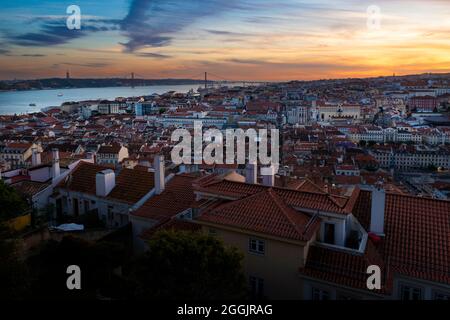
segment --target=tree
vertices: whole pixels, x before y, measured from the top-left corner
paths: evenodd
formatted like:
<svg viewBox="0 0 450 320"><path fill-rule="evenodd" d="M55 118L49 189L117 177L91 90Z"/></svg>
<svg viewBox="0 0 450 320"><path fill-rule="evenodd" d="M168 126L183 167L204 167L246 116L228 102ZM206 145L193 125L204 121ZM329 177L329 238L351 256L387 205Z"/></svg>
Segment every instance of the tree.
<svg viewBox="0 0 450 320"><path fill-rule="evenodd" d="M29 291L29 284L28 270L26 264L19 258L17 240L9 238L11 237L9 229L0 223L0 296L0 300L22 299L27 298Z"/></svg>
<svg viewBox="0 0 450 320"><path fill-rule="evenodd" d="M359 144L360 146L361 147L365 147L367 143L365 140L360 140Z"/></svg>
<svg viewBox="0 0 450 320"><path fill-rule="evenodd" d="M91 242L78 238L70 236L66 236L59 242L51 240L43 247L38 255L31 257L28 261L29 269L33 271L33 275L32 290L33 296L44 299L95 299L99 293L104 296L108 296L111 289L115 284L115 280L114 269L126 261L125 253L122 246L113 243L105 242ZM66 284L68 276L67 269L69 265L76 265L80 267L81 273L81 286L82 290L68 290Z"/></svg>
<svg viewBox="0 0 450 320"><path fill-rule="evenodd" d="M199 300L237 299L246 297L246 282L241 266L242 255L234 248L226 248L222 242L213 237L191 232L158 231L148 243L150 249L136 261L131 275L136 283L136 298Z"/></svg>
<svg viewBox="0 0 450 320"><path fill-rule="evenodd" d="M27 205L26 203L15 189L7 185L0 179L0 221L5 221L15 217L23 213L23 211L27 209Z"/></svg>

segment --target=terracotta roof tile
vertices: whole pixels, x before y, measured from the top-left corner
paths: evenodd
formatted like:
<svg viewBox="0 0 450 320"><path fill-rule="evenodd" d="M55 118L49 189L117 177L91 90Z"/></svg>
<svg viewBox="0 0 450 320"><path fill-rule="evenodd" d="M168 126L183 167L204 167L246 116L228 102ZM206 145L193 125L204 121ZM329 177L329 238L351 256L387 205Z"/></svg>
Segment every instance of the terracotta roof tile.
<svg viewBox="0 0 450 320"><path fill-rule="evenodd" d="M124 202L133 203L137 202L149 192L154 188L154 172L144 172L140 170L126 169L122 169L119 174L116 178L116 186L107 197L116 199Z"/></svg>
<svg viewBox="0 0 450 320"><path fill-rule="evenodd" d="M392 269L404 274L428 280L450 284L450 202L441 200L423 198L399 194L387 193L385 209L385 236L379 248L380 252ZM356 203L354 213L358 220L365 229L369 231L371 215L371 193L367 191L361 191L360 196Z"/></svg>
<svg viewBox="0 0 450 320"><path fill-rule="evenodd" d="M315 192L291 190L290 189L274 187L275 192L289 205L293 207L303 208L313 210L319 210L336 213L347 214L351 212L350 208L346 204L350 197L345 197ZM197 191L229 197L236 199L242 198L254 194L258 193L269 188L268 186L244 183L222 180L217 176L213 177L205 177L198 181L195 187Z"/></svg>
<svg viewBox="0 0 450 320"><path fill-rule="evenodd" d="M197 218L200 221L211 222L240 228L252 231L290 239L305 241L309 240L317 229L319 225L319 221L307 214L302 212L296 211L287 205L273 189L267 189L245 198L227 203L217 207Z"/></svg>
<svg viewBox="0 0 450 320"><path fill-rule="evenodd" d="M176 175L167 183L164 191L160 195L156 195L152 197L141 207L136 211L131 214L133 215L158 221L161 222L171 219L175 215L187 209L191 208L191 205L195 199L195 197L192 186L193 181L195 181L195 177L188 175Z"/></svg>
<svg viewBox="0 0 450 320"><path fill-rule="evenodd" d="M340 285L364 290L368 290L366 283L368 276L366 272L369 265L379 265L382 272L382 282L381 289L370 291L379 294L387 294L392 288L392 278L383 261L373 244L369 241L367 247L366 252L362 254L346 252L318 246L311 246L308 252L308 256L306 262L305 267L300 268L300 273L306 276Z"/></svg>
<svg viewBox="0 0 450 320"><path fill-rule="evenodd" d="M154 188L154 174L151 172L145 172L138 170L126 169L122 169L116 177L116 185L107 197L113 199L128 203L135 203ZM68 177L59 184L59 187L68 189L73 191L96 195L96 174L108 168L105 166L84 162L80 162L78 165Z"/></svg>

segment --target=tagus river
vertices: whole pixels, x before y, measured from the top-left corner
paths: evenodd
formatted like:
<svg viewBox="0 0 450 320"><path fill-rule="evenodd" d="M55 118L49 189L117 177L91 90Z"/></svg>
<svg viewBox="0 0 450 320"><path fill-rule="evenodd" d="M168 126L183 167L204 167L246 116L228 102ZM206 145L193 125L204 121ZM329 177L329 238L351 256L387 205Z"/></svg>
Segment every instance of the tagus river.
<svg viewBox="0 0 450 320"><path fill-rule="evenodd" d="M134 87L115 87L93 88L60 89L38 90L0 92L0 114L19 114L39 111L43 108L54 106L59 106L63 103L69 101L76 101L102 99L107 99L111 100L117 97L133 97L137 96L150 95L155 93L160 94L170 91L174 91L184 93L192 89L196 90L199 86L197 83L190 85L166 85Z"/></svg>

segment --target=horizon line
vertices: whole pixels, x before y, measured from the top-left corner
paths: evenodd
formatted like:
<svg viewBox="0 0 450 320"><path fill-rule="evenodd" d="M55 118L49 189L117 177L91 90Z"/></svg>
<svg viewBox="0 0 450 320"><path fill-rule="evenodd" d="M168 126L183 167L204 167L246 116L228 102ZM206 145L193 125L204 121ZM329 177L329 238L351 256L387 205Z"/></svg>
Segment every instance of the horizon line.
<svg viewBox="0 0 450 320"><path fill-rule="evenodd" d="M251 80L247 79L245 80L241 79L233 80L234 79L226 80L215 80L207 79L208 82L249 82L272 83L282 83L299 81L302 82L327 81L340 80L363 79L389 78L398 77L406 77L428 75L434 75L441 76L450 75L450 72L423 72L425 73L409 74L398 74L394 73L391 75L383 75L364 77L349 77L327 78L321 78L305 80L299 79L273 80ZM131 78L117 77L85 77L79 78L75 77L71 77L68 79L64 77L44 77L40 78L16 79L0 79L0 82L11 81L35 81L52 79L69 80L88 80L92 79L99 80L118 79L123 80L132 80ZM134 80L147 81L172 80L186 80L193 81L204 82L204 79L180 78L134 78Z"/></svg>

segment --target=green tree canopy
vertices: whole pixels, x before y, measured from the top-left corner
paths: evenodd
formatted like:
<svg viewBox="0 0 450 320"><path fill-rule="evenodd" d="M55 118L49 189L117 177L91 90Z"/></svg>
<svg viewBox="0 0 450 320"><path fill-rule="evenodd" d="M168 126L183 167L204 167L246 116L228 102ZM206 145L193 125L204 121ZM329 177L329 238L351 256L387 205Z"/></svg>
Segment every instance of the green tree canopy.
<svg viewBox="0 0 450 320"><path fill-rule="evenodd" d="M159 231L149 242L149 251L137 260L132 275L137 286L136 298L173 299L181 299L202 300L209 299L213 300L220 299L237 299L246 297L246 282L241 266L242 255L234 248L225 247L222 242L213 237L191 232Z"/></svg>
<svg viewBox="0 0 450 320"><path fill-rule="evenodd" d="M17 191L13 188L7 185L0 179L0 221L4 221L15 217L23 213L23 211L27 209L27 204Z"/></svg>
<svg viewBox="0 0 450 320"><path fill-rule="evenodd" d="M109 289L116 278L113 273L114 269L126 261L126 255L123 247L117 244L108 242L90 242L76 237L66 236L59 242L52 240L47 243L41 250L39 254L29 259L28 264L33 273L32 291L34 296L43 299L59 299L96 298L98 293L109 297ZM69 275L66 272L69 265L76 265L80 267L81 273L81 290L67 290L66 281Z"/></svg>
<svg viewBox="0 0 450 320"><path fill-rule="evenodd" d="M27 267L18 254L18 244L16 240L10 237L10 230L2 224L0 222L0 296L0 300L21 299L27 298L29 293L29 280Z"/></svg>

